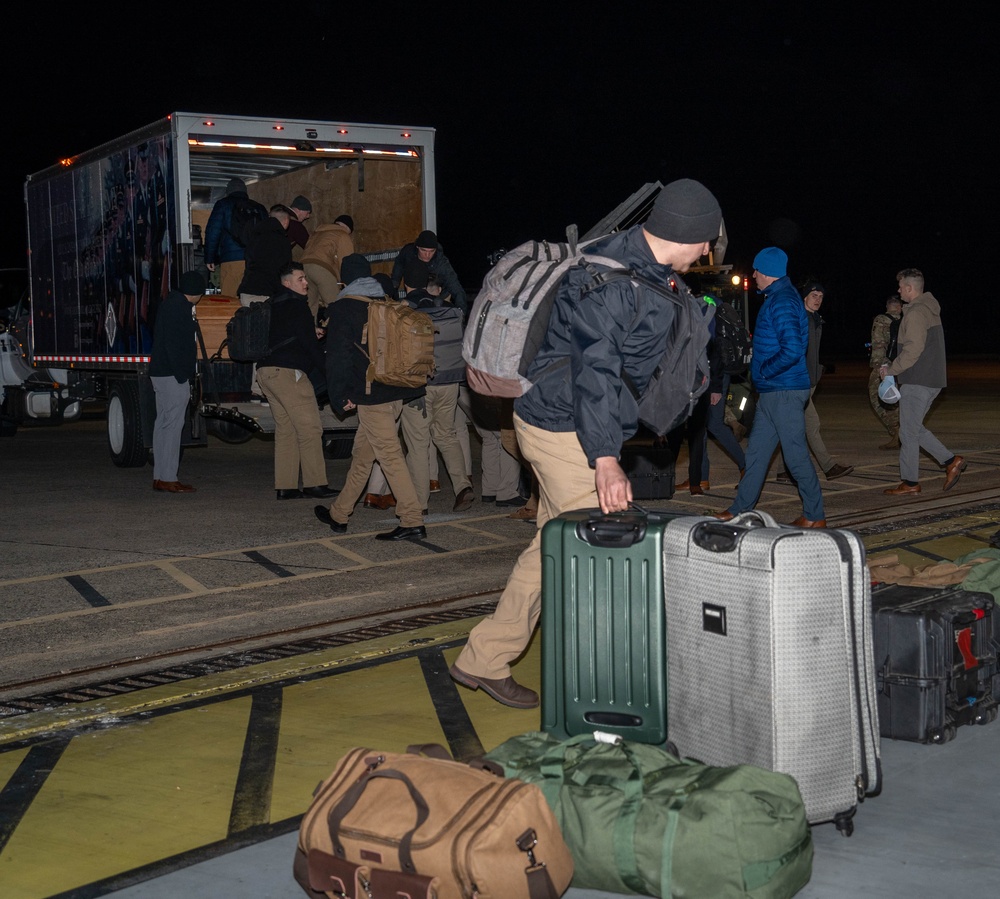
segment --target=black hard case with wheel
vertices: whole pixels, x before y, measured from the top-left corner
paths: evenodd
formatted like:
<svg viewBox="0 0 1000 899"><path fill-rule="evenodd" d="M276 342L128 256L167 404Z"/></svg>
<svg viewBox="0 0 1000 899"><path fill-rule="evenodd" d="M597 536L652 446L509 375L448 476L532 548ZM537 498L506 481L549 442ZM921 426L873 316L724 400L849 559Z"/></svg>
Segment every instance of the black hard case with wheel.
<svg viewBox="0 0 1000 899"><path fill-rule="evenodd" d="M662 744L667 740L667 704L662 549L663 530L675 514L637 511L604 516L599 510L577 510L550 521L541 529L542 587L541 607L542 665L541 728L562 738L601 730L643 743Z"/></svg>
<svg viewBox="0 0 1000 899"><path fill-rule="evenodd" d="M872 598L880 732L883 737L925 743L943 743L955 737L958 727L968 724L987 724L997 718L997 702L994 692L998 679L996 651L992 640L995 599L988 593L968 592L958 587L931 588L896 585L880 585L873 588Z"/></svg>

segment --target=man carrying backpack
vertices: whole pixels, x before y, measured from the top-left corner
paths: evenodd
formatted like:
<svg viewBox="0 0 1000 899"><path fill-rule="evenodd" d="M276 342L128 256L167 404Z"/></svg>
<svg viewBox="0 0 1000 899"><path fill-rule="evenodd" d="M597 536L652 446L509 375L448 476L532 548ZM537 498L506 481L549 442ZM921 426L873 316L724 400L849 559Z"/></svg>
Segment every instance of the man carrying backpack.
<svg viewBox="0 0 1000 899"><path fill-rule="evenodd" d="M534 386L514 403L514 423L520 450L538 478L540 493L536 536L518 560L493 615L475 627L450 673L457 682L473 689L481 689L501 704L517 708L535 708L539 695L514 680L509 666L526 648L540 614L541 574L540 531L547 521L569 510L599 505L604 513L627 510L632 495L629 479L619 464L622 445L638 428L636 393L642 395L666 349L666 337L676 314L674 305L661 294L628 278L612 279L579 296L590 278L585 269L574 266L562 280L553 306L546 336L526 375ZM719 236L723 216L716 198L701 183L684 178L661 189L647 221L588 245L585 252L614 259L643 278L667 286L673 272L684 272L710 250L709 243Z"/></svg>
<svg viewBox="0 0 1000 899"><path fill-rule="evenodd" d="M226 195L215 203L206 226L204 251L206 267L212 272L219 266L220 276L220 288L224 296L238 297L240 284L243 278L245 267L245 252L249 232L256 223L266 220L268 213L264 206L248 198L246 183L238 178L231 178L227 185Z"/></svg>
<svg viewBox="0 0 1000 899"><path fill-rule="evenodd" d="M315 516L337 534L346 533L348 520L370 477L374 463L378 461L394 496L400 524L395 530L375 536L381 540L423 539L426 535L422 509L406 464L396 425L404 403L423 395L426 387L399 387L368 380L369 354L374 354L374 335L367 334L369 303L366 298L381 300L385 298L384 288L371 274L370 265L363 255L353 254L343 259L342 274L349 282L337 300L337 314L331 316L327 332L326 360L329 401L332 409L342 412L357 410L358 426L352 450L351 464L343 488L331 507L314 506Z"/></svg>
<svg viewBox="0 0 1000 899"><path fill-rule="evenodd" d="M411 307L429 315L434 323L435 374L428 380L425 396L403 406L400 421L402 433L407 446L406 462L422 509L427 507L430 493L429 454L431 448L441 453L456 496L453 512L466 511L474 503L474 493L455 425L459 388L465 369L461 354L463 331L463 312L439 296L432 296L427 290L429 274L426 264L413 259L407 266L404 276L408 289L406 300Z"/></svg>

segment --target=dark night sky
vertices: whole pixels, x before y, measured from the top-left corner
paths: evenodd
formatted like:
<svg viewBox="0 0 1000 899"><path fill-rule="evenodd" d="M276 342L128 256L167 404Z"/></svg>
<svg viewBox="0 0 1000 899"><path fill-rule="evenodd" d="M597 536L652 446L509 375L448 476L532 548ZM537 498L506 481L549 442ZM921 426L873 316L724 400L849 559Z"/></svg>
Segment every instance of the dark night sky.
<svg viewBox="0 0 1000 899"><path fill-rule="evenodd" d="M951 351L996 352L996 303L978 307L986 319L956 314L958 303L993 297L991 264L998 242L996 156L996 54L984 3L936 5L934 14L874 3L867 12L844 3L823 14L824 3L689 4L622 4L627 22L610 16L611 4L588 17L585 4L567 4L565 16L517 3L476 6L470 17L438 15L439 6L305 2L263 15L249 15L245 4L180 2L148 8L166 19L162 27L131 5L113 1L55 13L7 59L14 126L0 188L7 225L2 265L23 264L23 176L177 110L431 126L437 129L438 232L464 283L475 289L487 268L487 253L532 237L560 238L571 221L587 229L645 182L690 177L704 181L721 201L730 238L726 261L746 270L760 247L777 242L789 252L792 280L816 277L827 283L825 348L862 356L871 319L894 289L897 269L918 266L941 303Z"/></svg>

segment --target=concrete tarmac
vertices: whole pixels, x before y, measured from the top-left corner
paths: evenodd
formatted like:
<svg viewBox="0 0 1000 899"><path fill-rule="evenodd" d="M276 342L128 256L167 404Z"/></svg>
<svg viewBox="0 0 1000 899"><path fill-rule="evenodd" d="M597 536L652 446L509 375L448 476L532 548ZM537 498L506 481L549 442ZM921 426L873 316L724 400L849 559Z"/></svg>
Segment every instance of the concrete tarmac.
<svg viewBox="0 0 1000 899"><path fill-rule="evenodd" d="M231 891L254 897L298 895L290 874L295 828L315 785L351 745L398 750L411 743L441 742L462 758L538 726L538 713L505 709L482 695L455 687L445 673L479 616L486 613L533 528L490 504L455 516L448 485L432 496L426 541L385 546L370 537L396 524L391 514L358 508L347 536L334 537L312 517L312 500L276 502L271 479L271 445L261 440L185 452L180 476L200 488L195 495L162 495L151 491L151 469L118 470L107 459L102 421L92 420L59 429L26 429L0 443L8 513L0 537L0 895L17 897L84 896L213 896ZM943 474L931 459L922 459L922 495L899 500L881 494L898 480L894 454L877 449L886 438L868 406L863 365L837 365L815 397L827 444L837 461L856 466L851 475L822 484L830 523L859 529L871 554L892 549L907 565L956 556L985 544L1000 524L1000 413L989 400L997 369L994 361L951 365L952 383L927 420L937 435L971 464L954 491L942 493ZM856 834L847 841L826 824L812 828L817 850L813 879L801 896L937 896L960 883L989 894L999 872L981 837L997 827L995 754L1000 725L965 728L945 747L882 741L886 790L859 809ZM736 466L711 445L711 488L705 497L678 496L649 506L696 513L726 508L735 490ZM777 462L759 505L786 522L801 512L794 488L774 483ZM537 638L516 670L518 678L538 689L540 661ZM347 462L329 462L330 483L340 484ZM591 899L602 894L573 889L570 897Z"/></svg>

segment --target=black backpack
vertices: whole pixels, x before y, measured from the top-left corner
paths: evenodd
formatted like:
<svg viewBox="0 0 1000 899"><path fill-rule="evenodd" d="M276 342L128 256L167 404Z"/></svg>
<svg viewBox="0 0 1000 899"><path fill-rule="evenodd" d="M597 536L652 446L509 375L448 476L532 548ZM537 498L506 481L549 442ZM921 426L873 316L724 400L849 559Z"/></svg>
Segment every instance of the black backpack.
<svg viewBox="0 0 1000 899"><path fill-rule="evenodd" d="M672 273L668 290L633 274L631 278L671 301L675 308L675 315L667 338L665 354L653 374L644 392L640 395L631 379L622 371L623 382L637 400L639 420L658 436L662 436L680 425L690 417L699 399L709 386L710 374L707 348L710 338L710 324L716 308L695 297L678 275Z"/></svg>
<svg viewBox="0 0 1000 899"><path fill-rule="evenodd" d="M749 332L736 311L729 303L721 300L717 302L715 317L715 341L723 366L724 372L731 375L738 375L747 371L752 357L752 344Z"/></svg>
<svg viewBox="0 0 1000 899"><path fill-rule="evenodd" d="M235 242L241 247L245 248L249 242L253 230L257 224L266 220L268 214L262 205L245 197L235 197L232 207L229 232Z"/></svg>
<svg viewBox="0 0 1000 899"><path fill-rule="evenodd" d="M272 351L293 341L295 337L289 337L273 347L270 344L270 334L271 312L274 300L270 298L237 309L232 318L227 324L227 345L230 359L240 362L258 362L268 356Z"/></svg>

